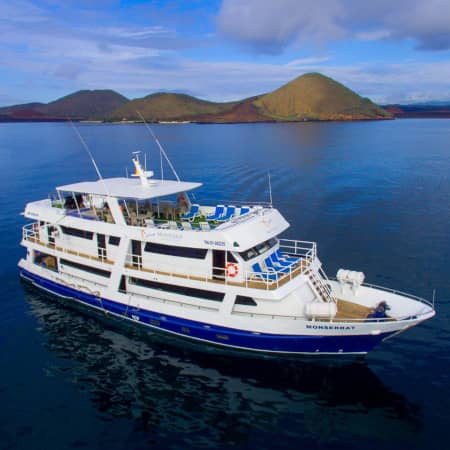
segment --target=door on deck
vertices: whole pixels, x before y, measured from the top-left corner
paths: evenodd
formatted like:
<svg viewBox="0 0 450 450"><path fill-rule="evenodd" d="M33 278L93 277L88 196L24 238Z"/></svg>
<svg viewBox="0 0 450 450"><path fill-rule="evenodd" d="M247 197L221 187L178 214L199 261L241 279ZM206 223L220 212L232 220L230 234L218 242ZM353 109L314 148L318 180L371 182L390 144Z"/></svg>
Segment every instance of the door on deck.
<svg viewBox="0 0 450 450"><path fill-rule="evenodd" d="M47 226L47 233L48 239L48 243L52 248L55 244L55 239L54 234L56 230L56 227L52 226Z"/></svg>
<svg viewBox="0 0 450 450"><path fill-rule="evenodd" d="M132 261L133 267L136 267L140 269L142 266L142 241L132 240Z"/></svg>
<svg viewBox="0 0 450 450"><path fill-rule="evenodd" d="M98 253L98 257L103 260L105 260L107 256L106 243L106 238L104 234L97 234L97 241Z"/></svg>
<svg viewBox="0 0 450 450"><path fill-rule="evenodd" d="M213 278L216 279L225 279L225 251L221 250L213 250Z"/></svg>

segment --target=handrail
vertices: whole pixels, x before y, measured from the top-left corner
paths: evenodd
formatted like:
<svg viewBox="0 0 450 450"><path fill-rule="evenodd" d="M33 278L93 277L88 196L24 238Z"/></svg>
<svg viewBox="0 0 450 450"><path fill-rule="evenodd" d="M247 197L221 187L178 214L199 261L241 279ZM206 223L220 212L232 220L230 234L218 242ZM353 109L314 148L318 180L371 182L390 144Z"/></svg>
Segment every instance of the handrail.
<svg viewBox="0 0 450 450"><path fill-rule="evenodd" d="M22 229L23 231L22 236L23 240L28 240L31 238L38 244L50 250L54 250L92 260L98 262L106 263L112 266L113 262L107 259L106 249L101 248L97 248L97 255L90 255L86 253L80 252L74 249L69 249L55 245L57 244L46 243L40 240L39 233L46 227L37 227L36 231L31 228L36 222L29 224L25 225Z"/></svg>
<svg viewBox="0 0 450 450"><path fill-rule="evenodd" d="M176 269L180 266L173 264L164 264L163 268L151 268L143 265L142 259L142 255L127 253L126 260L127 268L150 273L191 280L210 283L220 280L226 285L240 285L250 288L264 289L268 290L276 287L277 288L287 280L291 280L301 274L305 273L309 267L310 263L305 258L301 258L297 266L289 268L289 272L285 272L273 270L263 273L246 270L243 274L243 280L240 281L226 275L226 267L214 266L207 270L200 273L181 273ZM271 279L270 275L277 275L277 279ZM214 275L218 271L222 272L222 275Z"/></svg>
<svg viewBox="0 0 450 450"><path fill-rule="evenodd" d="M430 301L418 296L412 294L386 287L368 283L364 283L360 286L376 289L377 289L388 292L406 297L420 302L432 307L434 310L434 304ZM330 280L334 281L339 283L339 282L336 277L330 277Z"/></svg>
<svg viewBox="0 0 450 450"><path fill-rule="evenodd" d="M415 320L420 317L428 314L427 312L405 316L398 318L389 317L379 318L344 318L346 317L338 318L320 318L308 319L304 316L281 315L266 313L258 313L242 311L233 311L233 314L254 317L258 317L278 319L304 320L313 323L331 323L335 324L350 323L354 322L359 323L393 322L394 321L398 322L411 321Z"/></svg>

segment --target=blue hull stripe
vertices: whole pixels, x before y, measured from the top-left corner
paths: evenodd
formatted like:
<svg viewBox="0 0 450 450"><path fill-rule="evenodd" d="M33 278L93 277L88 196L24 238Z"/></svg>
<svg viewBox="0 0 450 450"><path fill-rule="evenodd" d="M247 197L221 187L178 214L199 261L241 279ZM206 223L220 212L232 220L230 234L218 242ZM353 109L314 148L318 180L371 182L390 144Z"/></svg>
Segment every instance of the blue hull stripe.
<svg viewBox="0 0 450 450"><path fill-rule="evenodd" d="M141 309L132 308L120 303L88 294L54 282L21 269L21 275L36 286L68 300L72 300L98 308L126 319L138 322L151 328L169 332L185 337L205 341L217 345L263 352L311 354L324 353L366 353L382 340L393 332L384 333L377 335L330 336L310 335L283 335L264 333L255 334L247 331L217 326Z"/></svg>

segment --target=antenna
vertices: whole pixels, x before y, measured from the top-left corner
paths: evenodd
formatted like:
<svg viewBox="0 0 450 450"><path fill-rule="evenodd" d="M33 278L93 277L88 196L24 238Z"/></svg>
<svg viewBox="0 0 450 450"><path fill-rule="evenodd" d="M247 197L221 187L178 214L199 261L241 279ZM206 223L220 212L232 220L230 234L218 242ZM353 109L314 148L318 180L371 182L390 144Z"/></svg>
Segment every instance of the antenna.
<svg viewBox="0 0 450 450"><path fill-rule="evenodd" d="M163 160L163 156L161 150L160 152L160 166L161 180L164 180L164 175Z"/></svg>
<svg viewBox="0 0 450 450"><path fill-rule="evenodd" d="M88 154L95 169L99 179L102 183L105 189L105 193L109 196L109 192L107 188L106 184L96 163L94 158L87 144L78 130L70 118L68 118L72 127L76 134L79 138L83 146Z"/></svg>
<svg viewBox="0 0 450 450"><path fill-rule="evenodd" d="M181 181L176 171L167 155L165 151L155 134L142 115L137 109L136 111L139 116L140 116L144 123L147 129L150 133L154 139L160 150L160 151L164 156L172 171L176 178L179 182Z"/></svg>
<svg viewBox="0 0 450 450"><path fill-rule="evenodd" d="M268 171L268 177L269 193L269 201L271 208L273 204L272 198L272 194L271 179L270 171Z"/></svg>
<svg viewBox="0 0 450 450"><path fill-rule="evenodd" d="M434 287L433 291L433 295L432 300L433 310L435 307L435 298L436 290Z"/></svg>

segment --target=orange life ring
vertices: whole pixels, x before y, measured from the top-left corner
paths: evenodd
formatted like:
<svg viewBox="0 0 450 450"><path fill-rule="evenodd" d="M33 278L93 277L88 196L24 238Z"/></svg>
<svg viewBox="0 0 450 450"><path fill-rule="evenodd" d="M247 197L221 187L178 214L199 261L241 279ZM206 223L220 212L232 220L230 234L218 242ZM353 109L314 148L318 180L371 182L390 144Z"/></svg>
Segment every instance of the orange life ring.
<svg viewBox="0 0 450 450"><path fill-rule="evenodd" d="M232 278L238 275L238 265L234 263L227 263L226 266L226 272L227 276Z"/></svg>

